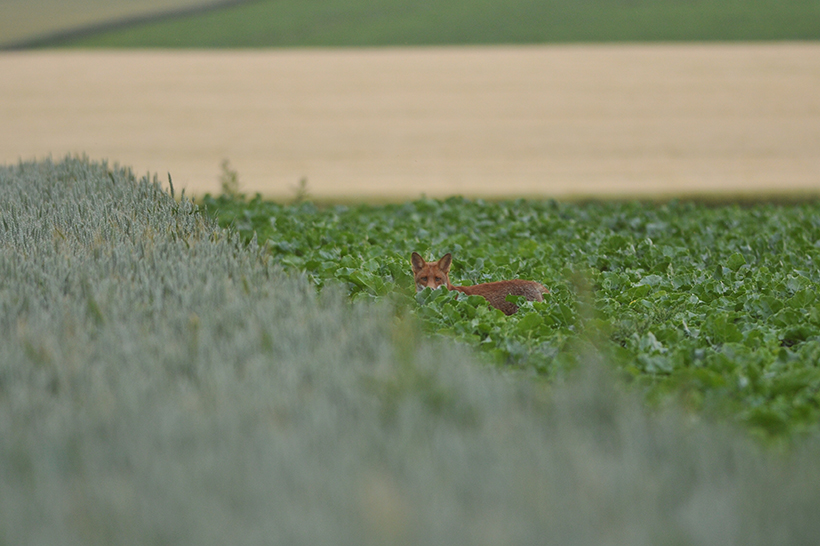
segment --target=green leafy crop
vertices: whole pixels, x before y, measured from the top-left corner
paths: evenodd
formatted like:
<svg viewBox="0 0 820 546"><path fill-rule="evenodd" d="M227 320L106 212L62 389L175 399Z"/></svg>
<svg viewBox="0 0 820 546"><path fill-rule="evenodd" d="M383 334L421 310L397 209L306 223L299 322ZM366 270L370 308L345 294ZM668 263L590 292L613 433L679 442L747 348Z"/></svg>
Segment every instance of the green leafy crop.
<svg viewBox="0 0 820 546"><path fill-rule="evenodd" d="M736 418L767 439L818 429L820 398L820 203L713 206L678 201L660 205L618 202L577 204L521 200L501 202L426 199L403 204L318 207L308 202L290 206L263 201L208 196L204 206L224 225L232 225L247 241L256 236L277 263L303 272L318 286L343 282L353 300L391 298L419 319L427 333L455 338L478 348L500 365L527 368L551 378L591 351L603 354L655 404L677 398L694 411ZM443 290L415 293L409 259L414 250L431 260L451 251L455 257L451 277L454 284L472 284L515 278L538 280L551 290L544 302L522 302L520 312L508 318L481 299Z"/></svg>

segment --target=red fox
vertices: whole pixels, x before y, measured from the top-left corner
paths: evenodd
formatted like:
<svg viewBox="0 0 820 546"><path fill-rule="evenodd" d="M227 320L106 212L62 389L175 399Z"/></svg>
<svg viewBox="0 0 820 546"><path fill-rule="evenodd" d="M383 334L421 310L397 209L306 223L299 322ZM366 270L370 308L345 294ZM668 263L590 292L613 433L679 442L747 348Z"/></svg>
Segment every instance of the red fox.
<svg viewBox="0 0 820 546"><path fill-rule="evenodd" d="M505 299L507 295L514 295L523 296L529 301L543 301L543 294L549 293L548 289L538 282L518 279L480 284L469 286L455 286L450 283L449 272L452 261L452 256L449 252L436 262L427 262L415 251L410 258L416 284L417 292L427 287L434 289L446 286L448 290L454 290L469 295L478 295L483 297L494 307L500 310L507 315L515 314L519 307Z"/></svg>

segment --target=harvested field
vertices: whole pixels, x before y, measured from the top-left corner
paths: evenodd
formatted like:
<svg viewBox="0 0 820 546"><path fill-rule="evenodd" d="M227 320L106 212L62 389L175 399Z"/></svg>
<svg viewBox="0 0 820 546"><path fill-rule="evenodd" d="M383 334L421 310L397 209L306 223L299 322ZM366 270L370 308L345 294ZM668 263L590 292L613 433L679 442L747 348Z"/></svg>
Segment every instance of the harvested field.
<svg viewBox="0 0 820 546"><path fill-rule="evenodd" d="M310 194L315 198L398 200L428 195L583 197L695 195L765 193L820 193L820 43L781 43L777 44L549 46L390 49L219 51L61 51L3 53L0 61L0 162L83 153L134 167L139 172L172 173L175 185L195 194L219 191L220 164L225 158L238 170L243 192L288 198L301 178L307 178Z"/></svg>

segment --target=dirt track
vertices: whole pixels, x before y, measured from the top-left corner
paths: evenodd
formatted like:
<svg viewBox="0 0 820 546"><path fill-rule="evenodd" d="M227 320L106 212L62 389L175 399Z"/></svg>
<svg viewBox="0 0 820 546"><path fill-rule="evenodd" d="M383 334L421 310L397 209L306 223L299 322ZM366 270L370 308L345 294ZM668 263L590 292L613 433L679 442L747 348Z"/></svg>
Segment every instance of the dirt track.
<svg viewBox="0 0 820 546"><path fill-rule="evenodd" d="M802 191L820 193L820 43L745 45L561 46L355 50L285 50L228 52L46 52L0 54L0 163L77 152L131 166L138 172L172 173L175 185L195 194L218 191L219 164L227 157L239 173L243 191L287 198L303 176L313 197L403 199L421 195L524 196L653 195Z"/></svg>

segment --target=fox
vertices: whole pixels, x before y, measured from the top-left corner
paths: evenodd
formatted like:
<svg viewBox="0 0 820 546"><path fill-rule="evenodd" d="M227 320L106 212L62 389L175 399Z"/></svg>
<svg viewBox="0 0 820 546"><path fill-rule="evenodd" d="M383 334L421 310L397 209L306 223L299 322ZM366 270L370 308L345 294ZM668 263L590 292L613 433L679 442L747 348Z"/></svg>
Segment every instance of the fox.
<svg viewBox="0 0 820 546"><path fill-rule="evenodd" d="M507 315L512 315L518 311L518 306L511 302L506 301L506 295L524 296L528 301L543 301L543 294L548 294L549 290L539 282L519 279L500 281L468 286L457 286L450 284L449 273L452 262L452 256L449 252L436 262L426 262L418 252L413 252L411 256L411 263L417 292L429 287L433 289L437 289L443 286L450 290L458 291L468 295L480 295L492 306L500 310Z"/></svg>

